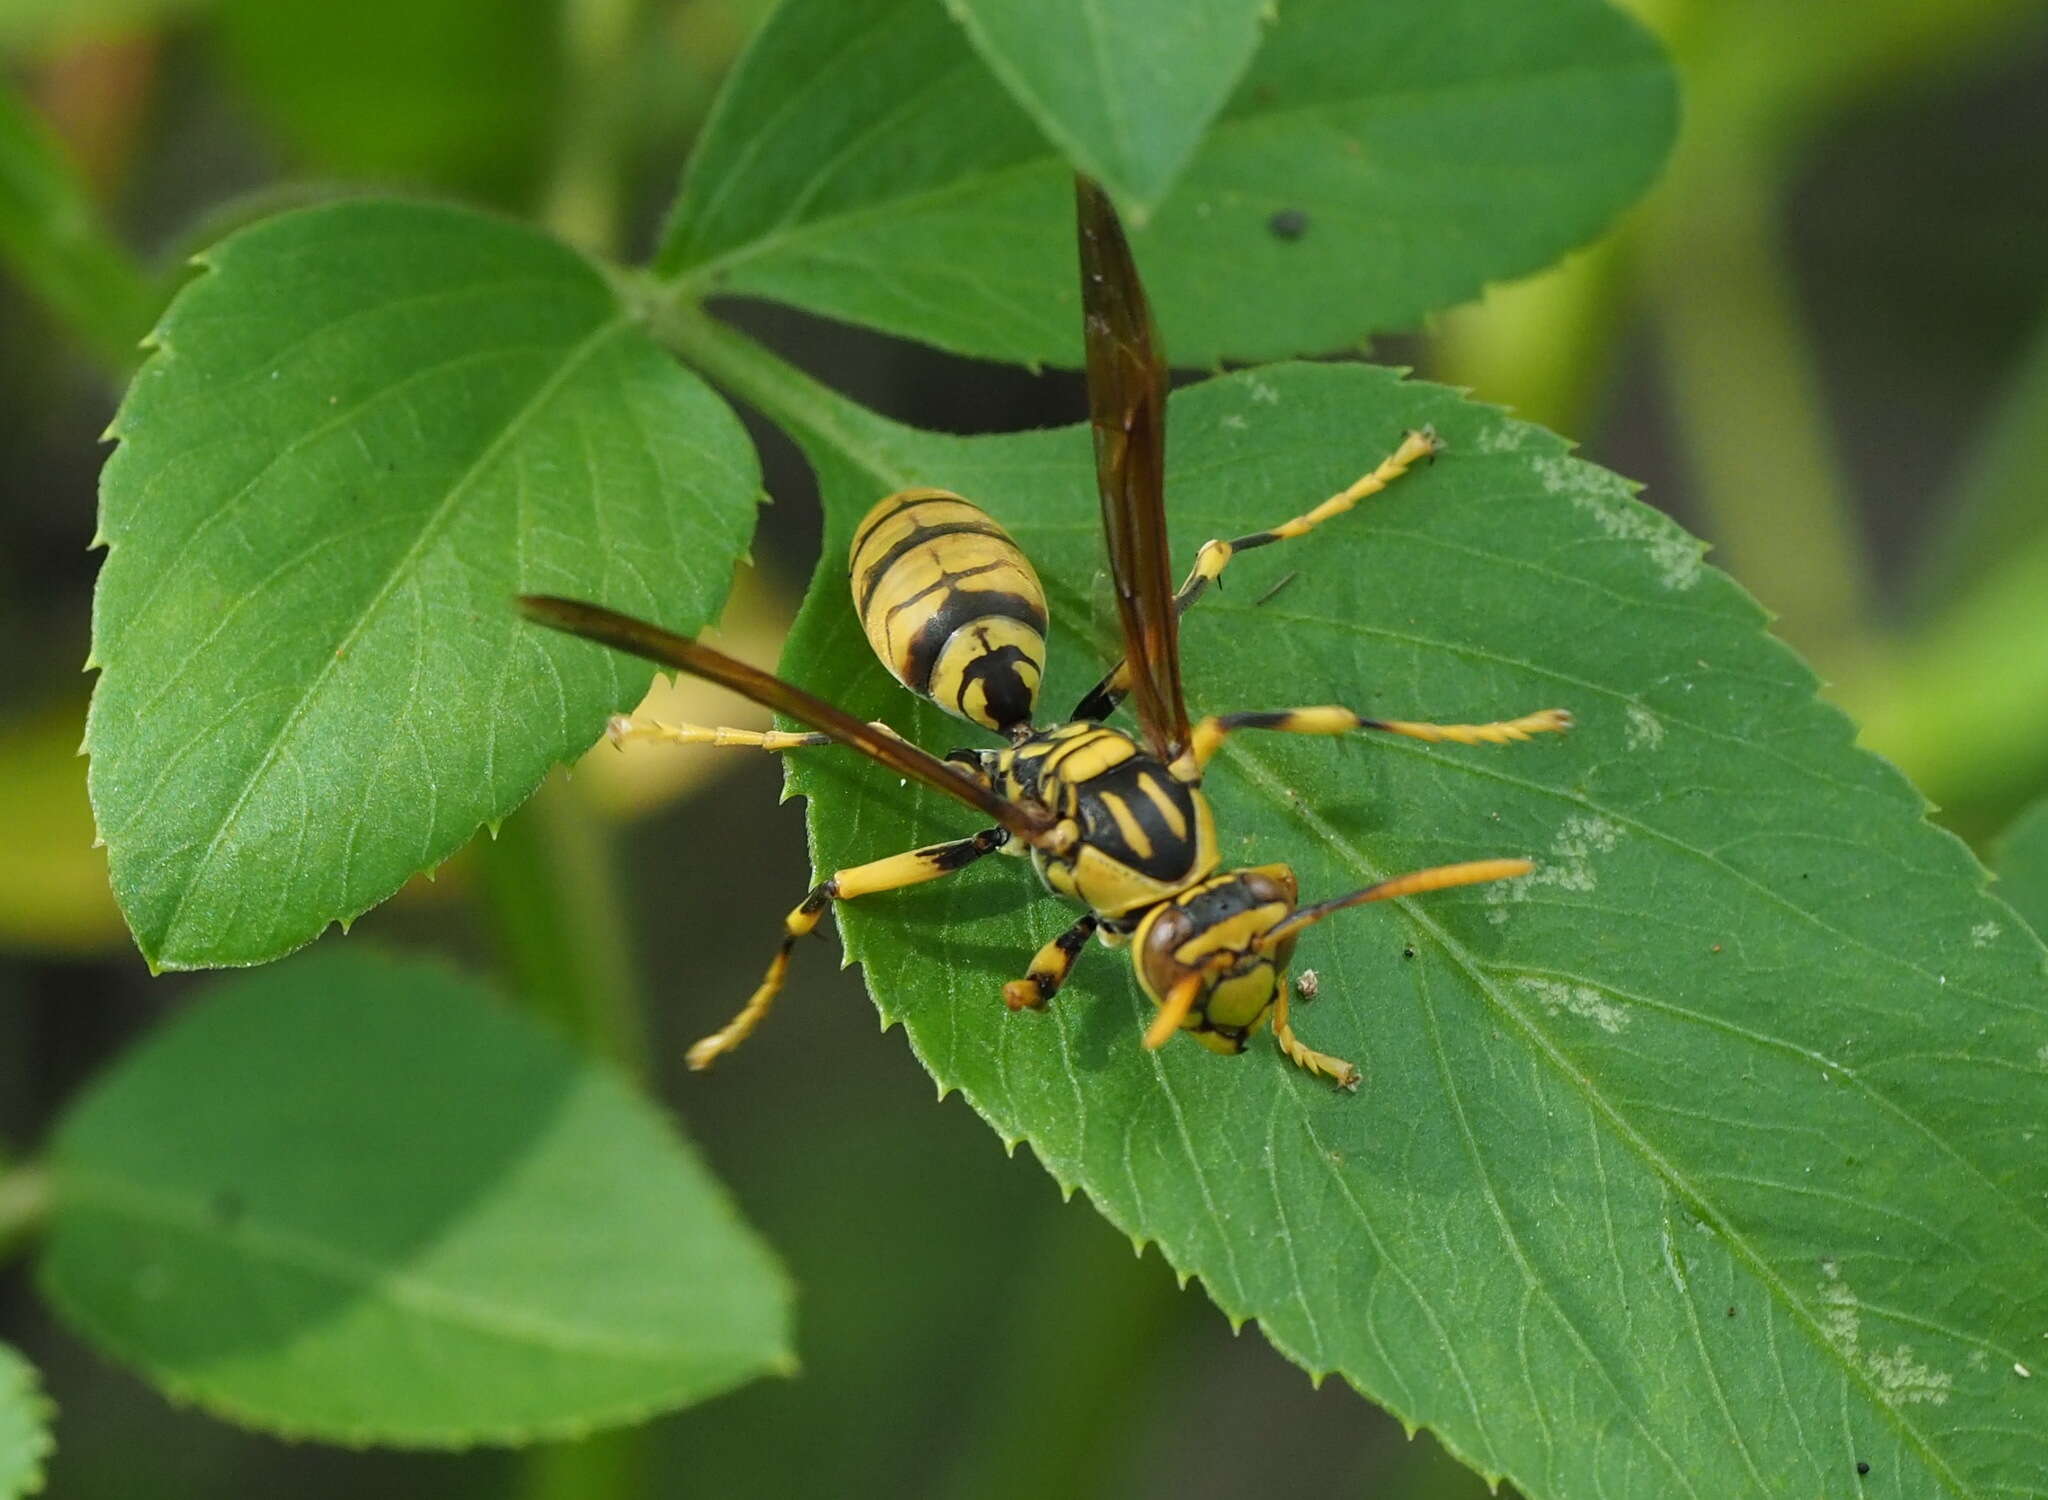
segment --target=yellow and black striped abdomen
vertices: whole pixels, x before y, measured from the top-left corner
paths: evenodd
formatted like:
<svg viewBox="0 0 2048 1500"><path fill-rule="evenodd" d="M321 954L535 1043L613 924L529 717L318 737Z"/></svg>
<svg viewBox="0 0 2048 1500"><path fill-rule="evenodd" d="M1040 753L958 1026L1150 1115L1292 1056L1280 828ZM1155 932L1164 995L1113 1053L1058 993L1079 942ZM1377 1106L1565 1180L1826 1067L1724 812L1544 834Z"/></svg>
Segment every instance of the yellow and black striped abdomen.
<svg viewBox="0 0 2048 1500"><path fill-rule="evenodd" d="M850 582L856 610L874 652L899 682L946 711L1005 734L1032 720L1045 657L1046 606L1039 580L1021 549L986 513L956 495L936 489L913 489L891 495L873 507L857 529L850 553Z"/></svg>

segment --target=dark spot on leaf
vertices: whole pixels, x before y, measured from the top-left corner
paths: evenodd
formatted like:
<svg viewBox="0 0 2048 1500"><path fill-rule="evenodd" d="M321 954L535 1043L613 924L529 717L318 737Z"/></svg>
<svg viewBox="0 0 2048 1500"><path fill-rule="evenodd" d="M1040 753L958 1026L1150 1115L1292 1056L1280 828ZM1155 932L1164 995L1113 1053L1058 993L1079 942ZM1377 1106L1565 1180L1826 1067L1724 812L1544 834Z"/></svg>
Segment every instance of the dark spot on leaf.
<svg viewBox="0 0 2048 1500"><path fill-rule="evenodd" d="M1857 1472L1859 1476L1869 1475L1871 1467L1869 1463L1864 1461L1858 1461L1855 1466Z"/></svg>
<svg viewBox="0 0 2048 1500"><path fill-rule="evenodd" d="M1731 1319L1736 1317L1738 1313L1737 1307L1731 1305L1726 1308L1726 1316Z"/></svg>
<svg viewBox="0 0 2048 1500"><path fill-rule="evenodd" d="M1413 960L1417 955L1417 950L1411 945L1404 945L1402 952L1402 956L1404 960Z"/></svg>
<svg viewBox="0 0 2048 1500"><path fill-rule="evenodd" d="M1305 235L1309 226L1308 214L1299 209L1286 209L1277 212L1269 218L1267 226L1270 233L1277 239L1288 242L1297 241Z"/></svg>

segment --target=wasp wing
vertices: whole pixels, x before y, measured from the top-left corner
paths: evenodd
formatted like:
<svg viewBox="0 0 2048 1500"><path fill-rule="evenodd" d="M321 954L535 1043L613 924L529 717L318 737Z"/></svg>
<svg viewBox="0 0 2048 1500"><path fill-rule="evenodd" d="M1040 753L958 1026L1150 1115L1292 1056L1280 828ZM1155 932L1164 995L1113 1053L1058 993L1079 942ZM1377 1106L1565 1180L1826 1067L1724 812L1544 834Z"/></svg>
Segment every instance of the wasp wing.
<svg viewBox="0 0 2048 1500"><path fill-rule="evenodd" d="M729 688L752 701L809 726L905 777L913 778L980 811L1010 833L1029 842L1039 841L1055 821L1048 812L1005 799L948 763L780 679L690 639L597 605L551 596L519 596L518 607L529 620L618 649Z"/></svg>
<svg viewBox="0 0 2048 1500"><path fill-rule="evenodd" d="M1104 529L1137 716L1147 748L1162 759L1173 760L1189 742L1189 722L1180 682L1177 629L1164 506L1164 456L1167 377L1146 295L1115 209L1098 183L1077 175L1077 214L1089 399Z"/></svg>

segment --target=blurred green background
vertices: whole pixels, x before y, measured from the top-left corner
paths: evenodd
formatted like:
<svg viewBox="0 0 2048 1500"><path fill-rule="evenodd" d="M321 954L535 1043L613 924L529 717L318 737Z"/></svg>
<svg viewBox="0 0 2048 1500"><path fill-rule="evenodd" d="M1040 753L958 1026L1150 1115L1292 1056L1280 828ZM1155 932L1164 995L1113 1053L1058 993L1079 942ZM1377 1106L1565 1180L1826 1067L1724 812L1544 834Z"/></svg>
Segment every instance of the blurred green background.
<svg viewBox="0 0 2048 1500"><path fill-rule="evenodd" d="M932 1085L821 947L799 965L783 1019L716 1075L682 1078L680 1050L754 981L781 912L807 882L801 822L766 757L607 757L506 825L505 837L362 921L364 933L531 976L517 914L547 849L570 911L616 959L619 991L642 1008L656 1083L797 1277L805 1371L630 1433L554 1450L423 1457L292 1447L177 1410L49 1324L17 1256L0 1271L0 1334L37 1360L60 1407L51 1495L548 1496L796 1494L954 1496L1481 1495L1481 1483L1336 1384L1320 1390L1128 1244ZM1684 139L1663 185L1614 235L1556 270L1371 351L1553 424L1711 540L1853 710L1972 839L1985 839L2048 784L2048 12L2037 0L1638 0L1675 50L1688 93ZM715 87L767 0L184 0L0 0L0 66L75 161L122 244L164 271L234 224L312 194L392 184L490 205L629 256L644 250ZM124 355L52 314L0 266L0 1161L32 1151L62 1100L189 990L190 977L148 978L112 910L75 753L84 711L95 480ZM1076 379L962 362L772 308L727 311L825 379L889 414L931 428L978 432L1072 421L1082 408ZM816 497L792 449L758 425L774 499L726 631L734 650L766 662L815 557ZM706 946L697 932L760 935Z"/></svg>

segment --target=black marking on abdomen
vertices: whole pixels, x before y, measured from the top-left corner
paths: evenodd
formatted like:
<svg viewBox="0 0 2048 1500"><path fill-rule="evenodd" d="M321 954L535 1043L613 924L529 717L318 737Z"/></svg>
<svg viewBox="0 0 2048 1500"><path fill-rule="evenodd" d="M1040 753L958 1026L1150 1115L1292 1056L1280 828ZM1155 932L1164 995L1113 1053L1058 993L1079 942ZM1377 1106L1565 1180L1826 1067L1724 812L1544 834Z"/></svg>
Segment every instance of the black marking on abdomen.
<svg viewBox="0 0 2048 1500"><path fill-rule="evenodd" d="M945 572L935 581L906 598L891 605L884 615L884 622L892 621L905 610L913 607L936 593L955 588L967 579L991 572L1015 567L1010 559L998 559L956 572Z"/></svg>
<svg viewBox="0 0 2048 1500"><path fill-rule="evenodd" d="M993 521L984 519L947 522L917 527L889 548L880 559L866 568L856 589L857 613L864 619L877 589L891 567L903 557L932 541L952 535L974 535L994 538L1013 550L1015 545Z"/></svg>
<svg viewBox="0 0 2048 1500"><path fill-rule="evenodd" d="M1047 624L1043 608L1011 590L955 590L918 631L906 647L904 681L914 692L929 696L931 672L944 645L959 629L979 619L995 617L1028 623L1042 636Z"/></svg>
<svg viewBox="0 0 2048 1500"><path fill-rule="evenodd" d="M1036 696L1018 668L1027 663L1036 671L1037 662L1016 645L1007 645L978 657L963 671L955 702L963 717L973 717L966 711L970 688L977 682L982 685L986 712L1000 730L1007 733L1016 725L1029 722Z"/></svg>

